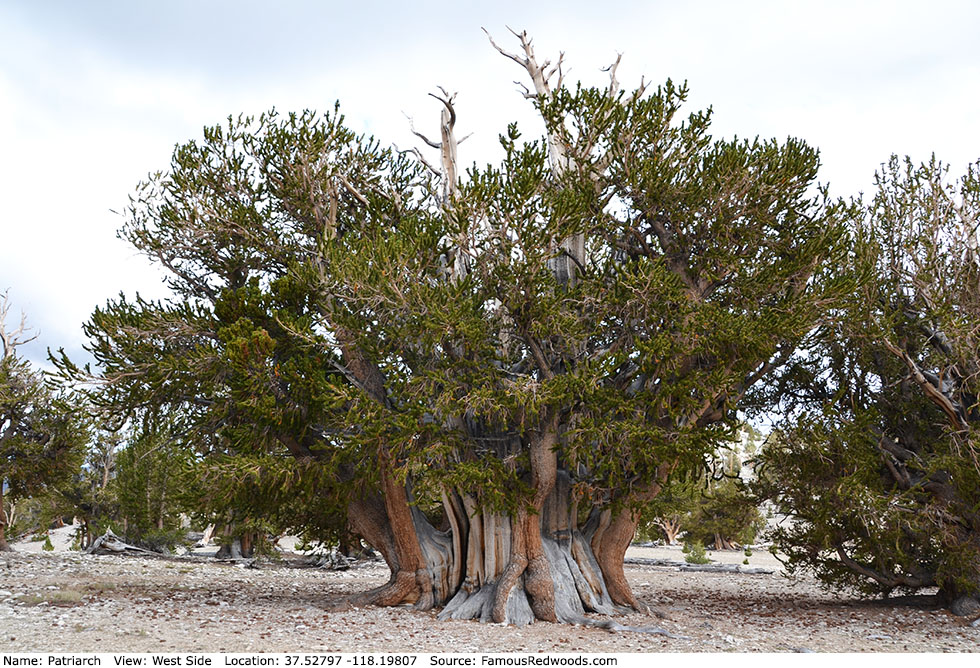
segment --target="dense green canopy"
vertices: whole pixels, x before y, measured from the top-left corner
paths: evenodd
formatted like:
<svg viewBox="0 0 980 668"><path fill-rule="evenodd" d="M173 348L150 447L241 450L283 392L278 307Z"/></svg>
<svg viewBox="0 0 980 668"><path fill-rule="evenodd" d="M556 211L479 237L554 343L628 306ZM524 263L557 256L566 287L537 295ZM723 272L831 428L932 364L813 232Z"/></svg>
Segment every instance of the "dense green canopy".
<svg viewBox="0 0 980 668"><path fill-rule="evenodd" d="M980 183L976 164L958 182L949 181L947 168L935 161L919 166L893 158L877 178L877 191L856 231L854 249L839 271L860 277L862 288L832 313L815 346L793 364L778 391L790 419L765 455L764 492L800 521L780 528L777 537L793 568L812 568L828 585L849 585L868 592L914 591L937 586L947 602L975 596L980 588L980 461L977 448L980 294L976 225L980 204Z"/></svg>

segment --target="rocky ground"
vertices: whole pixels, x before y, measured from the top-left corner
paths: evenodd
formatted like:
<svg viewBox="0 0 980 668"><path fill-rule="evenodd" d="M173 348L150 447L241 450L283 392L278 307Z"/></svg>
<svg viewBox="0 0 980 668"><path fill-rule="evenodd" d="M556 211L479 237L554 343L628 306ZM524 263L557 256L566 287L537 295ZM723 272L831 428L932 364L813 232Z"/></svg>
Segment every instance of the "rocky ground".
<svg viewBox="0 0 980 668"><path fill-rule="evenodd" d="M774 569L767 574L687 572L678 568L683 556L674 548L631 548L629 558L658 561L627 564L627 574L641 603L666 613L666 619L636 612L617 621L629 626L659 626L676 637L539 623L523 628L471 622L436 621L435 614L406 608L329 611L345 595L383 584L388 574L383 564L368 561L343 572L299 566L299 558L248 568L198 555L179 558L128 556L90 556L68 551L63 539L55 552L41 552L39 543L20 543L14 553L0 553L0 652L46 651L217 652L331 652L570 652L793 652L921 652L980 650L980 627L942 611L880 605L831 597L809 580L789 581L768 554L752 554L750 566ZM713 553L716 562L741 563L742 553Z"/></svg>

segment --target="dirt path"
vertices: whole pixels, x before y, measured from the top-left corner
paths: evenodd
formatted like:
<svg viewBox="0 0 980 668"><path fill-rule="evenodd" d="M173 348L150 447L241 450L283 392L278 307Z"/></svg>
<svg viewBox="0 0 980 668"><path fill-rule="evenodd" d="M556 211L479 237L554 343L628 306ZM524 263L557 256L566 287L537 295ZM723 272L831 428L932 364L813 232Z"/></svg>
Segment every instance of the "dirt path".
<svg viewBox="0 0 980 668"><path fill-rule="evenodd" d="M762 575L681 572L674 566L629 565L626 571L640 600L669 614L665 621L643 613L626 616L622 622L634 626L655 625L687 639L540 623L524 628L468 622L437 621L433 613L419 613L410 608L327 611L346 594L380 585L388 575L382 564L369 563L341 572L272 564L250 569L202 558L184 560L110 556L90 556L69 552L43 553L0 553L0 652L37 651L133 651L137 652L220 651L331 651L508 652L512 651L669 652L734 651L974 651L980 648L980 628L972 627L945 612L875 606L832 598L807 581L792 583L778 573ZM631 555L651 558L678 557L680 552L632 550ZM765 559L752 557L754 567Z"/></svg>

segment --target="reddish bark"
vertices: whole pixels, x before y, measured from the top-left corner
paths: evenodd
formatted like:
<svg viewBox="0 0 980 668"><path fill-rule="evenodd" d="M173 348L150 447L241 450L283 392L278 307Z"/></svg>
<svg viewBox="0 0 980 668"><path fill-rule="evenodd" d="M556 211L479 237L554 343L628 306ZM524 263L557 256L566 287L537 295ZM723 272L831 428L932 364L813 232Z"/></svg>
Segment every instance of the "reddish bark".
<svg viewBox="0 0 980 668"><path fill-rule="evenodd" d="M613 517L609 510L604 512L605 518L600 531L597 531L592 541L592 549L603 575L611 599L615 604L638 609L639 605L625 576L624 567L625 553L635 533L638 522L636 515L627 509Z"/></svg>

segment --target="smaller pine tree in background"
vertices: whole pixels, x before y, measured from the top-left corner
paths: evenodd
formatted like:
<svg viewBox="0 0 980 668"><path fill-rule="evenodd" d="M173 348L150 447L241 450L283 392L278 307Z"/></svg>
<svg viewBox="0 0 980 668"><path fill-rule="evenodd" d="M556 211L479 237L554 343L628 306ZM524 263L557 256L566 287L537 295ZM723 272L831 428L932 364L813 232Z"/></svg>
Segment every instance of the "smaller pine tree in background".
<svg viewBox="0 0 980 668"><path fill-rule="evenodd" d="M751 477L751 473L746 473L745 464L761 450L766 437L748 424L736 432L735 439L719 448L710 459L676 470L662 493L646 506L638 533L640 540L664 539L669 546L681 534L686 535L685 544L697 541L716 550L733 550L752 543L765 525L765 520L759 509L758 501L749 489L744 477Z"/></svg>
<svg viewBox="0 0 980 668"><path fill-rule="evenodd" d="M689 542L685 542L684 546L685 558L685 562L692 564L707 564L713 561L707 557L705 548L700 540L692 540Z"/></svg>

